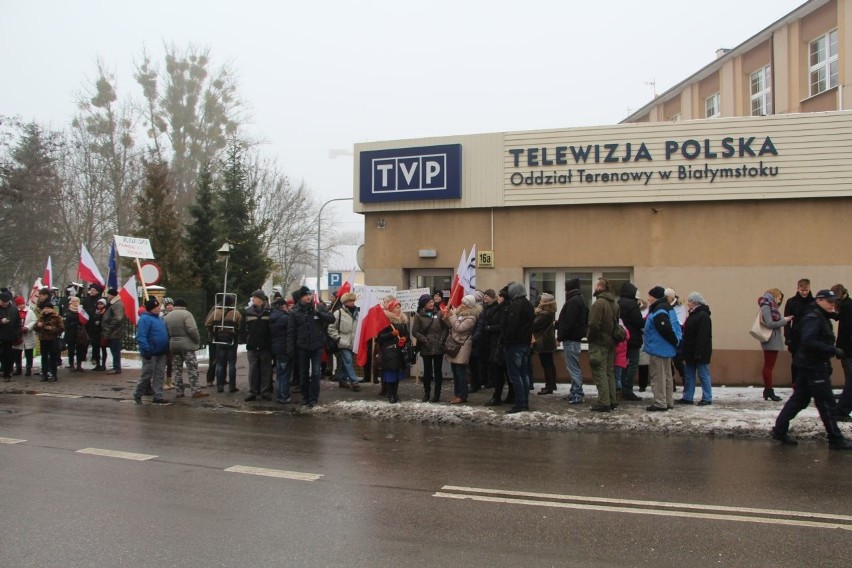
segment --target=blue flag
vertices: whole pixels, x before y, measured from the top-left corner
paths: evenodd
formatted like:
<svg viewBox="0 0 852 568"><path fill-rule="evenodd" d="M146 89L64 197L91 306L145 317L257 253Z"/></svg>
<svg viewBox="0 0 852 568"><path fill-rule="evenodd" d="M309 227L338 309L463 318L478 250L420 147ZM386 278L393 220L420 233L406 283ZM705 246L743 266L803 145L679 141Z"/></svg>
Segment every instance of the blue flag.
<svg viewBox="0 0 852 568"><path fill-rule="evenodd" d="M107 287L118 290L118 283L119 279L117 263L117 254L115 241L113 240L111 247L108 263L108 268L109 272L107 280Z"/></svg>

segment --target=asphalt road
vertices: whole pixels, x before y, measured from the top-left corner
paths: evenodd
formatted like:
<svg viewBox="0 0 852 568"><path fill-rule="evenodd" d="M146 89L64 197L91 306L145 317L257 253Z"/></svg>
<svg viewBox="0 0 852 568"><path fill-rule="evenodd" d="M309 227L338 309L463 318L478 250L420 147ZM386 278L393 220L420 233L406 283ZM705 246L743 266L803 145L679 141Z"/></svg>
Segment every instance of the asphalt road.
<svg viewBox="0 0 852 568"><path fill-rule="evenodd" d="M5 395L0 406L0 566L753 566L848 566L852 529L852 456L814 444L790 448L758 441L679 436L523 431L454 426L435 427L307 415L262 414L101 400Z"/></svg>

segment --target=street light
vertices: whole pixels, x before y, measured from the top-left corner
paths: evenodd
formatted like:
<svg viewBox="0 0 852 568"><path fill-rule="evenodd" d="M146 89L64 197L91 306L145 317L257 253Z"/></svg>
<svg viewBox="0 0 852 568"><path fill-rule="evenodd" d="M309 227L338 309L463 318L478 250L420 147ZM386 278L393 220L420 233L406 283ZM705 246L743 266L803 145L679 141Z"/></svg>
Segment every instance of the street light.
<svg viewBox="0 0 852 568"><path fill-rule="evenodd" d="M317 229L317 275L316 286L317 298L320 299L321 293L321 286L320 282L321 276L321 218L324 209L329 203L340 201L352 201L353 197L348 197L344 198L337 198L331 199L322 204L318 214Z"/></svg>
<svg viewBox="0 0 852 568"><path fill-rule="evenodd" d="M217 250L217 254L225 259L225 271L223 287L223 303L224 301L224 296L227 292L227 284L228 264L230 253L233 247L227 241Z"/></svg>

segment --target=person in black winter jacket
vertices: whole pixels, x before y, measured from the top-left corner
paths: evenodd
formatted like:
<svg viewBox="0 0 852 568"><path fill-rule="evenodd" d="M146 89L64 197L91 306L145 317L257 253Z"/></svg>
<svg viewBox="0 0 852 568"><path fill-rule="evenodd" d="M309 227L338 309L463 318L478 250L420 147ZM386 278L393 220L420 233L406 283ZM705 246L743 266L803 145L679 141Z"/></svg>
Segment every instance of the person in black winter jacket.
<svg viewBox="0 0 852 568"><path fill-rule="evenodd" d="M620 291L620 296L617 301L620 312L620 318L627 328L629 333L627 348L628 365L622 379L622 401L641 401L642 399L633 392L633 387L638 368L643 339L644 318L642 316L640 304L636 296L638 287L628 281L622 284Z"/></svg>
<svg viewBox="0 0 852 568"><path fill-rule="evenodd" d="M501 341L505 351L507 373L514 388L515 398L515 405L506 413L515 413L529 410L528 400L531 377L528 376L528 367L526 360L530 352L533 324L535 316L534 308L526 296L526 288L521 284L513 282L508 285L508 291L510 303L506 313L506 321L502 331Z"/></svg>
<svg viewBox="0 0 852 568"><path fill-rule="evenodd" d="M21 323L17 307L13 304L11 293L4 289L0 294L0 368L2 368L2 374L4 381L8 382L11 378L14 368L14 354L13 345L21 336Z"/></svg>
<svg viewBox="0 0 852 568"><path fill-rule="evenodd" d="M261 290L257 290L252 293L251 304L246 310L244 320L244 328L246 340L246 349L249 365L249 377L250 395L244 400L249 401L255 401L259 394L263 400L271 400L272 387L271 382L272 371L271 366L271 340L269 319L271 313L266 294Z"/></svg>
<svg viewBox="0 0 852 568"><path fill-rule="evenodd" d="M486 304L482 317L485 322L483 332L488 342L488 372L489 388L494 387L493 395L485 404L485 406L497 406L502 404L502 398L503 388L506 383L505 358L500 340L506 307L505 300L507 296L495 293L491 288L484 292L492 301Z"/></svg>
<svg viewBox="0 0 852 568"><path fill-rule="evenodd" d="M289 313L290 309L284 297L279 297L274 300L270 316L271 353L276 363L276 387L275 398L277 403L284 404L290 402L290 389L292 374L292 366L291 359L287 352Z"/></svg>
<svg viewBox="0 0 852 568"><path fill-rule="evenodd" d="M835 309L838 314L838 322L836 346L844 352L844 356L841 360L841 365L844 372L845 381L842 393L833 412L836 419L840 421L849 421L852 410L852 301L845 286L841 284L837 284L830 289L838 296Z"/></svg>
<svg viewBox="0 0 852 568"><path fill-rule="evenodd" d="M800 327L801 318L809 309L813 307L815 300L811 292L809 279L803 278L798 281L797 286L797 293L788 299L784 307L784 317L793 317L784 328L785 343L794 360L799 343ZM794 362L791 366L791 376L793 385L796 384L798 370Z"/></svg>
<svg viewBox="0 0 852 568"><path fill-rule="evenodd" d="M828 436L829 449L852 450L852 442L844 438L831 412L834 406L834 398L831 386L832 357L844 359L845 353L835 346L835 337L830 319L835 311L836 294L830 290L820 290L815 297L815 307L808 311L800 318L798 342L793 364L798 368L798 378L792 394L777 417L775 425L771 433L772 438L786 445L794 445L798 442L788 434L791 420L809 405L812 397Z"/></svg>
<svg viewBox="0 0 852 568"><path fill-rule="evenodd" d="M588 328L589 307L580 290L580 278L573 278L566 281L565 286L566 300L561 310L556 324L557 342L562 343L566 366L572 385L569 393L565 398L572 404L581 404L584 399L583 382L581 369L579 361L582 340L585 336Z"/></svg>
<svg viewBox="0 0 852 568"><path fill-rule="evenodd" d="M687 306L689 313L684 324L682 339L682 347L685 366L684 379L684 389L682 398L674 402L682 404L692 404L696 382L696 373L701 383L702 399L698 404L703 406L712 404L712 390L709 366L712 350L712 332L711 313L702 295L697 292L691 292L687 298Z"/></svg>
<svg viewBox="0 0 852 568"><path fill-rule="evenodd" d="M323 350L327 343L327 325L334 322L334 317L324 304L314 305L311 291L306 285L291 293L296 306L291 310L288 326L288 335L287 352L289 356L297 358L300 375L300 390L302 397L302 405L312 408L317 404L320 390L321 369L320 365Z"/></svg>

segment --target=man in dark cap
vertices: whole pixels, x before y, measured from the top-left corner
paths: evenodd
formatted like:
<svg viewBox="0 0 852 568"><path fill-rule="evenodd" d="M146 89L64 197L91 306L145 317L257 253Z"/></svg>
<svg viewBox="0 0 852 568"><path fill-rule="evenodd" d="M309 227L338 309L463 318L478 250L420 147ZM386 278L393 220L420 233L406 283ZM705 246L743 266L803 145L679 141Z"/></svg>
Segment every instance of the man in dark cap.
<svg viewBox="0 0 852 568"><path fill-rule="evenodd" d="M244 320L246 343L246 349L249 365L249 379L250 393L246 401L255 401L259 395L264 400L272 400L272 365L270 319L271 311L266 294L259 289L253 292L251 296L251 303L246 310Z"/></svg>
<svg viewBox="0 0 852 568"><path fill-rule="evenodd" d="M314 306L311 290L305 285L292 293L292 297L295 302L295 306L291 313L290 321L288 327L288 344L287 348L289 357L298 357L298 366L300 374L300 392L303 398L302 405L310 407L315 406L318 402L321 372L320 367L322 352L327 342L326 326L335 321L334 316L329 312L325 305Z"/></svg>
<svg viewBox="0 0 852 568"><path fill-rule="evenodd" d="M2 369L3 380L7 382L11 380L14 363L14 354L13 345L21 336L21 323L17 307L12 302L12 295L5 290L0 293L0 369Z"/></svg>
<svg viewBox="0 0 852 568"><path fill-rule="evenodd" d="M143 394L153 389L153 403L159 404L165 402L163 395L163 386L165 375L165 358L169 345L169 335L165 324L159 316L160 308L160 303L154 296L144 302L145 311L139 316L136 338L140 355L143 359L141 373L133 397L136 404L141 404Z"/></svg>
<svg viewBox="0 0 852 568"><path fill-rule="evenodd" d="M831 319L835 311L836 294L829 289L819 290L815 297L815 306L802 316L798 329L798 343L793 362L797 368L798 374L793 393L780 412L771 433L772 438L786 445L796 445L797 441L788 434L790 422L800 411L805 409L813 399L827 434L830 449L852 450L852 442L844 438L832 413L835 404L831 384L832 365L830 360L835 357L842 359L846 356L843 350L835 346L835 339Z"/></svg>
<svg viewBox="0 0 852 568"><path fill-rule="evenodd" d="M109 302L103 316L101 324L101 336L108 341L108 345L112 356L112 362L113 368L107 374L121 374L121 343L125 333L125 309L117 290L111 287L107 292L107 297Z"/></svg>
<svg viewBox="0 0 852 568"><path fill-rule="evenodd" d="M570 404L581 404L584 400L583 381L579 358L581 350L581 343L587 332L589 315L589 307L581 293L579 277L566 280L565 287L566 299L556 323L557 341L562 343L566 366L572 385L569 394L565 397Z"/></svg>
<svg viewBox="0 0 852 568"><path fill-rule="evenodd" d="M644 349L650 356L649 372L651 385L654 397L652 405L646 407L646 411L666 411L673 408L673 381L671 361L675 355L682 336L681 328L673 308L666 297L664 287L656 286L648 292L649 311L644 330L645 345Z"/></svg>

